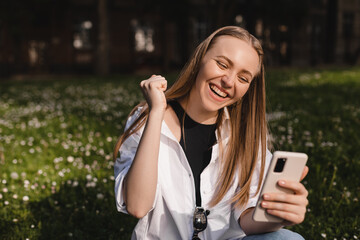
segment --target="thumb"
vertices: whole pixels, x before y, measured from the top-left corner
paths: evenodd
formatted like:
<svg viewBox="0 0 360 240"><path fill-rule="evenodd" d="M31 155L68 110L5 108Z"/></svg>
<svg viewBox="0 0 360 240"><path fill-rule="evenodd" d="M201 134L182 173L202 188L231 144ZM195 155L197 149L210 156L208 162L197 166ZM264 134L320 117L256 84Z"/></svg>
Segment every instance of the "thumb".
<svg viewBox="0 0 360 240"><path fill-rule="evenodd" d="M166 91L167 87L167 81L165 81L162 83L161 84L159 89L163 91Z"/></svg>
<svg viewBox="0 0 360 240"><path fill-rule="evenodd" d="M308 166L305 166L302 173L300 180L301 181L305 178L309 171L309 170Z"/></svg>

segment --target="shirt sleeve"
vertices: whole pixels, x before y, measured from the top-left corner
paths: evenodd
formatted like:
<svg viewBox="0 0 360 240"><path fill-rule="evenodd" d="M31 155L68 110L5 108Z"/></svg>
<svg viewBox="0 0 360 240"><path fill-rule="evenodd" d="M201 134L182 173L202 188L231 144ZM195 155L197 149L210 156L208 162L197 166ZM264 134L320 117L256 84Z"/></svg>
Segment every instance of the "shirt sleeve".
<svg viewBox="0 0 360 240"><path fill-rule="evenodd" d="M141 136L140 129L139 131L129 136L124 142L121 146L119 150L120 154L120 157L116 159L114 166L115 188L115 197L117 210L124 213L128 214L125 203L123 195L123 185L124 179L130 168L137 150L138 145L140 141ZM130 116L126 123L125 130L129 128L131 124L135 121L140 114L141 110L137 110L132 116Z"/></svg>
<svg viewBox="0 0 360 240"><path fill-rule="evenodd" d="M249 195L249 199L247 203L244 207L240 208L235 208L234 212L234 216L236 221L240 218L241 214L247 209L253 207L255 207L259 197L260 191L256 193L259 181L260 172L261 168L261 155L260 153L257 163L256 167L253 174L251 182ZM272 156L272 154L267 148L266 153L266 155L264 173L264 177L262 181L262 185L263 184L265 176L270 164Z"/></svg>

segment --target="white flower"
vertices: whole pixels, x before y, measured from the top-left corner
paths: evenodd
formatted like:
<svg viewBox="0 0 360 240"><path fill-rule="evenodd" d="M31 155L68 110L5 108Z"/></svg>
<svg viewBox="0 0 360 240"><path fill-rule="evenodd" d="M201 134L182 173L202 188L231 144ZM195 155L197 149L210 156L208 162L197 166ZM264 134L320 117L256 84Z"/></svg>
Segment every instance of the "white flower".
<svg viewBox="0 0 360 240"><path fill-rule="evenodd" d="M18 179L19 177L18 173L14 172L12 172L10 176L11 176L12 179Z"/></svg>
<svg viewBox="0 0 360 240"><path fill-rule="evenodd" d="M18 197L17 193L16 195L15 193L13 196L14 199L17 199Z"/></svg>
<svg viewBox="0 0 360 240"><path fill-rule="evenodd" d="M8 190L7 188L3 188L2 190L5 194L6 192L7 194Z"/></svg>
<svg viewBox="0 0 360 240"><path fill-rule="evenodd" d="M30 183L30 181L28 180L24 180L24 186L27 187Z"/></svg>
<svg viewBox="0 0 360 240"><path fill-rule="evenodd" d="M74 161L74 157L72 156L68 156L67 159L68 162L71 163Z"/></svg>
<svg viewBox="0 0 360 240"><path fill-rule="evenodd" d="M98 193L97 195L97 199L101 199L100 200L104 198L104 195L102 193Z"/></svg>
<svg viewBox="0 0 360 240"><path fill-rule="evenodd" d="M96 187L96 183L94 182L88 182L86 185L87 188L91 187L95 188L93 187Z"/></svg>
<svg viewBox="0 0 360 240"><path fill-rule="evenodd" d="M110 136L106 138L107 143L108 142L111 142L112 140L112 136L111 138Z"/></svg>
<svg viewBox="0 0 360 240"><path fill-rule="evenodd" d="M63 158L61 157L57 158L55 158L54 161L55 164L60 162L63 161Z"/></svg>
<svg viewBox="0 0 360 240"><path fill-rule="evenodd" d="M321 236L324 238L326 238L326 234L325 233L321 233Z"/></svg>
<svg viewBox="0 0 360 240"><path fill-rule="evenodd" d="M9 205L9 201L5 201L4 204L5 205Z"/></svg>
<svg viewBox="0 0 360 240"><path fill-rule="evenodd" d="M28 196L24 196L23 199L24 203L25 202L29 201L29 197Z"/></svg>
<svg viewBox="0 0 360 240"><path fill-rule="evenodd" d="M78 181L74 181L72 185L73 187L77 187L79 184L79 182Z"/></svg>

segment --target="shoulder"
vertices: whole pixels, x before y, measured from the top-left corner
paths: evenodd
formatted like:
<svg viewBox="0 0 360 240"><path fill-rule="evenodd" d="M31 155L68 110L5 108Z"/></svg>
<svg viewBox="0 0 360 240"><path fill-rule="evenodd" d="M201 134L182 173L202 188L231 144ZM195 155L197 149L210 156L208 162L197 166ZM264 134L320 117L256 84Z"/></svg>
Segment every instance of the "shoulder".
<svg viewBox="0 0 360 240"><path fill-rule="evenodd" d="M164 120L166 124L174 136L178 141L180 141L181 135L181 125L179 120L175 112L171 106L168 106L165 113L164 118Z"/></svg>

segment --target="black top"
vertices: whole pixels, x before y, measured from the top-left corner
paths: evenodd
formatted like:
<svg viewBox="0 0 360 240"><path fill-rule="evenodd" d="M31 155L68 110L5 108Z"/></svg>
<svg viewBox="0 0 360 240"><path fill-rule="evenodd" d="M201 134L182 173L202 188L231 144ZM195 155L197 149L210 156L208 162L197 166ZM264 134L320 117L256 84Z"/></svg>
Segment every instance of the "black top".
<svg viewBox="0 0 360 240"><path fill-rule="evenodd" d="M170 101L169 103L175 112L178 118L181 125L181 135L180 144L184 151L192 171L194 177L196 196L196 205L201 207L200 182L200 175L209 163L211 159L212 147L216 141L215 129L216 131L216 124L207 125L198 123L189 117L181 106L177 101ZM185 119L183 118L185 113Z"/></svg>

